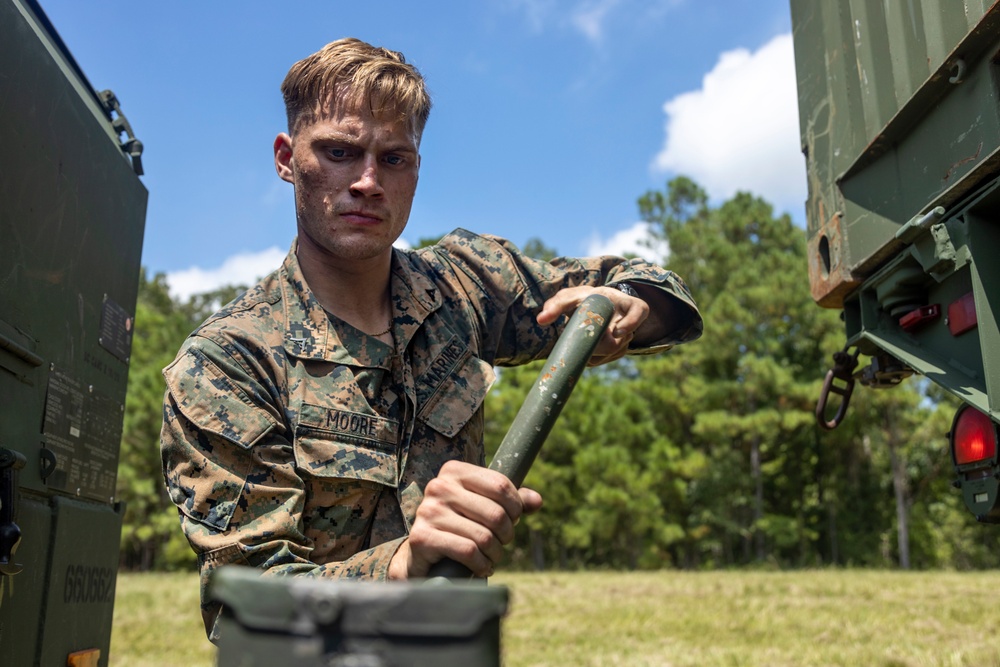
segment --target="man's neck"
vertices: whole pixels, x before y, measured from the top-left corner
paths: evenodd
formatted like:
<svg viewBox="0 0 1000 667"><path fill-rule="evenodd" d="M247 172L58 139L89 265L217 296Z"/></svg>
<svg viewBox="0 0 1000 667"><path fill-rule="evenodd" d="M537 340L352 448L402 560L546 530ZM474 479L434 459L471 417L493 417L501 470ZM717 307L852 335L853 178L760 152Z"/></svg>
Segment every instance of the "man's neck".
<svg viewBox="0 0 1000 667"><path fill-rule="evenodd" d="M389 325L392 315L390 295L390 284L392 253L391 248L382 256L362 261L347 262L337 261L300 241L296 250L299 265L312 293L326 311L360 330L372 334L383 330Z"/></svg>

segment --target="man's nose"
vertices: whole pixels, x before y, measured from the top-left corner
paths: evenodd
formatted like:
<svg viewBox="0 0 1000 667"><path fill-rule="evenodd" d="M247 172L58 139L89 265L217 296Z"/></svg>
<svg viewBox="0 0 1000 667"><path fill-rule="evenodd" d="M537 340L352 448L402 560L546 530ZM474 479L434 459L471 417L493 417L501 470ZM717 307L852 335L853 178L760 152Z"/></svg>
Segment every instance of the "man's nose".
<svg viewBox="0 0 1000 667"><path fill-rule="evenodd" d="M378 164L374 156L366 156L361 165L361 170L351 187L352 191L360 195L372 197L383 195L383 189L380 182Z"/></svg>

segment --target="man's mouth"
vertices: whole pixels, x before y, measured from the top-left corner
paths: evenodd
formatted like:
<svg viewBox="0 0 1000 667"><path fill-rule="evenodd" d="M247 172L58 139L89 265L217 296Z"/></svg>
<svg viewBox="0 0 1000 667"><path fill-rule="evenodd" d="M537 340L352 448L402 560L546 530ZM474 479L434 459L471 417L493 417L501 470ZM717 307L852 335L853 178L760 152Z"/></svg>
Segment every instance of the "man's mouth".
<svg viewBox="0 0 1000 667"><path fill-rule="evenodd" d="M340 217L348 223L362 225L370 225L380 223L382 220L381 216L371 212L360 210L353 210L340 213Z"/></svg>

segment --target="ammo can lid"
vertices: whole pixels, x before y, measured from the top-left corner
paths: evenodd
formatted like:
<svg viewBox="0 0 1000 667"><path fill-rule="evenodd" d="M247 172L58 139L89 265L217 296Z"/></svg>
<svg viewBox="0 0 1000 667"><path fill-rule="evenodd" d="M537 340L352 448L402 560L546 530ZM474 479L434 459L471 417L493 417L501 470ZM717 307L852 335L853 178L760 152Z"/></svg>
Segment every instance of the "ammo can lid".
<svg viewBox="0 0 1000 667"><path fill-rule="evenodd" d="M209 584L209 598L224 605L223 613L248 629L303 635L313 635L335 625L339 633L351 636L449 637L454 638L470 637L480 632L485 625L497 623L506 612L508 604L508 589L501 586L486 586L481 583L434 580L419 582L376 582L360 580L329 580L299 577L264 576L255 568L227 566L214 571Z"/></svg>

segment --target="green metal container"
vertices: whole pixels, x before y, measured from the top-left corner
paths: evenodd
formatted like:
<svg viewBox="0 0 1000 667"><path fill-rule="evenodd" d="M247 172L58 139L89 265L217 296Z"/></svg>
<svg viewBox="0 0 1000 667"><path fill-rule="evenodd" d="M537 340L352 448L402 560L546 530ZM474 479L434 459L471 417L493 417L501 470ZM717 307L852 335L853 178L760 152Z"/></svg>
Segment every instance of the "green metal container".
<svg viewBox="0 0 1000 667"><path fill-rule="evenodd" d="M0 665L65 665L72 653L79 664L107 664L123 507L114 497L147 195L136 174L141 145L124 137L129 123L115 111L114 96L95 92L36 3L26 0L0 0L0 317Z"/></svg>
<svg viewBox="0 0 1000 667"><path fill-rule="evenodd" d="M1000 4L981 0L922 0L895 2L791 0L799 101L801 139L808 169L808 258L812 296L822 306L843 309L848 345L873 358L871 365L853 376L871 386L891 386L912 372L920 373L996 420L1000 420L1000 335L996 315L1000 299L1000 193L1000 109L997 56L1000 51Z"/></svg>
<svg viewBox="0 0 1000 667"><path fill-rule="evenodd" d="M428 582L377 582L261 576L256 569L228 566L213 573L209 595L224 606L219 622L218 667L272 667L279 664L300 667L328 667L333 665L361 667L487 667L500 665L500 622L507 609L508 593L505 587L487 587L480 583Z"/></svg>

